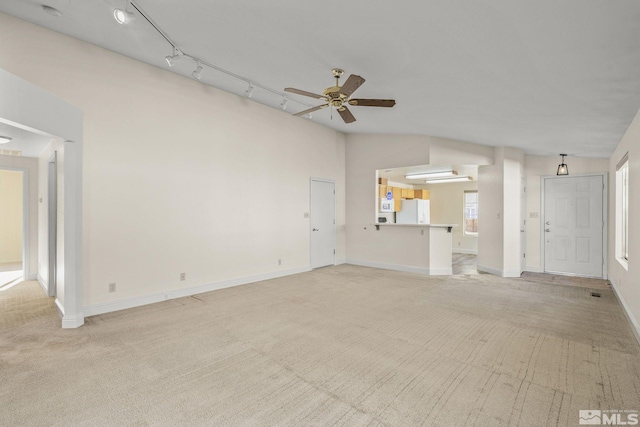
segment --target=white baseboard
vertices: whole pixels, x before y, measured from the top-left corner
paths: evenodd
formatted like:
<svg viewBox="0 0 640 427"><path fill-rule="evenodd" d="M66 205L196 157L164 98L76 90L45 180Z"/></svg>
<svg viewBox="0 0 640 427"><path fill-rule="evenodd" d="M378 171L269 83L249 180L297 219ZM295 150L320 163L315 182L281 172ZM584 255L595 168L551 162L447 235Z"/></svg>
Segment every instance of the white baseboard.
<svg viewBox="0 0 640 427"><path fill-rule="evenodd" d="M438 269L429 269L429 275L435 276L436 275L453 275L453 273L452 268L442 268Z"/></svg>
<svg viewBox="0 0 640 427"><path fill-rule="evenodd" d="M633 315L629 307L619 291L616 285L613 280L609 279L615 294L622 307L626 317L630 324L635 337L640 346L640 325Z"/></svg>
<svg viewBox="0 0 640 427"><path fill-rule="evenodd" d="M344 264L346 263L346 259L342 258L338 259L336 259L335 265L339 265Z"/></svg>
<svg viewBox="0 0 640 427"><path fill-rule="evenodd" d="M360 260L348 259L346 261L347 265L348 264L390 270L413 273L424 275L430 275L430 271L428 268L420 267L414 267L410 266L393 264L373 262Z"/></svg>
<svg viewBox="0 0 640 427"><path fill-rule="evenodd" d="M63 317L64 315L64 308L62 302L57 298L55 298L55 304L60 316Z"/></svg>
<svg viewBox="0 0 640 427"><path fill-rule="evenodd" d="M86 317L127 309L155 303L178 298L186 297L203 293L246 284L312 271L310 267L301 267L297 268L252 276L228 280L187 288L170 290L160 293L121 300L102 303L84 307L83 312Z"/></svg>
<svg viewBox="0 0 640 427"><path fill-rule="evenodd" d="M466 254L470 254L477 255L477 250L467 249L460 248L456 248L454 247L452 251L452 253Z"/></svg>
<svg viewBox="0 0 640 427"><path fill-rule="evenodd" d="M542 267L537 267L525 266L525 271L528 272L540 273L544 273L544 271Z"/></svg>
<svg viewBox="0 0 640 427"><path fill-rule="evenodd" d="M518 269L519 270L508 271L510 270L504 271L502 272L502 276L500 277L511 278L515 278L520 277L522 272Z"/></svg>
<svg viewBox="0 0 640 427"><path fill-rule="evenodd" d="M32 274L28 275L26 280L30 281L34 281L37 280L38 276L37 274Z"/></svg>
<svg viewBox="0 0 640 427"><path fill-rule="evenodd" d="M84 314L81 313L74 316L63 316L62 321L62 328L65 329L72 329L77 328L83 325L84 323Z"/></svg>
<svg viewBox="0 0 640 427"><path fill-rule="evenodd" d="M502 270L500 270L478 264L477 266L477 270L480 271L488 273L501 277L503 277L503 273Z"/></svg>
<svg viewBox="0 0 640 427"><path fill-rule="evenodd" d="M46 295L47 294L48 296L48 287L45 283L44 279L38 274L36 279L43 289Z"/></svg>

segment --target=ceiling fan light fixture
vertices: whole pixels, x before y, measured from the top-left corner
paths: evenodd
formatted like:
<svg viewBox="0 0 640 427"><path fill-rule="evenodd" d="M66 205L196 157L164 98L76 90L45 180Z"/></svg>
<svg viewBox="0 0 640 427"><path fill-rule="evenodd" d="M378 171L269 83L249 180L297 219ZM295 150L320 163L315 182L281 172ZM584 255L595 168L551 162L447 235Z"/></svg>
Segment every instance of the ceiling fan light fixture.
<svg viewBox="0 0 640 427"><path fill-rule="evenodd" d="M4 136L0 136L0 144L4 144L8 143L13 139L12 137Z"/></svg>
<svg viewBox="0 0 640 427"><path fill-rule="evenodd" d="M421 179L440 178L457 176L459 172L451 170L451 171L428 172L413 174L409 174L405 175L405 179Z"/></svg>
<svg viewBox="0 0 640 427"><path fill-rule="evenodd" d="M560 154L561 158L562 158L561 162L562 163L558 165L557 172L557 176L565 176L569 175L568 169L568 165L564 163L564 158L568 155L566 154Z"/></svg>

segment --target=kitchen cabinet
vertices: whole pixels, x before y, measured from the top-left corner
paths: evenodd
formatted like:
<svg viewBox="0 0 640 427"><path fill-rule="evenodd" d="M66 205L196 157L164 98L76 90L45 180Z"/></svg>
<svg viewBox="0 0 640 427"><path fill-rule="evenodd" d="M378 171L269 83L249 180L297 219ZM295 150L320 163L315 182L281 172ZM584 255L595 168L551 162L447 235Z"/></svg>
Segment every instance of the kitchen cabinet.
<svg viewBox="0 0 640 427"><path fill-rule="evenodd" d="M389 188L385 185L378 185L379 191L378 197L381 198L386 198L387 188Z"/></svg>
<svg viewBox="0 0 640 427"><path fill-rule="evenodd" d="M430 195L429 190L414 190L414 198L419 199L428 200L430 199Z"/></svg>
<svg viewBox="0 0 640 427"><path fill-rule="evenodd" d="M413 199L414 197L414 189L402 188L401 193L402 198L405 199Z"/></svg>
<svg viewBox="0 0 640 427"><path fill-rule="evenodd" d="M388 190L386 191L391 191L393 199L398 199L398 200L402 198L402 188L398 187L387 186Z"/></svg>

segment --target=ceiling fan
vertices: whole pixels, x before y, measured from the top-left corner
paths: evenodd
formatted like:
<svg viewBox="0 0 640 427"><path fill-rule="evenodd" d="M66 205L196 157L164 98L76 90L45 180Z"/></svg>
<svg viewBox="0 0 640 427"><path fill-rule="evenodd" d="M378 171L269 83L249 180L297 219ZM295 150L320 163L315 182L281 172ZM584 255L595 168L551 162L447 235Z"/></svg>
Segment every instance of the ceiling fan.
<svg viewBox="0 0 640 427"><path fill-rule="evenodd" d="M339 84L339 80L344 71L335 67L332 71L336 82L335 86L332 86L325 89L322 95L317 94L293 88L285 88L284 91L310 97L325 101L327 103L294 114L294 116L301 116L330 106L335 108L343 119L345 123L351 123L357 121L346 105L357 106L384 107L393 107L395 104L395 100L376 99L350 99L351 96L366 80L360 76L351 74L347 79L342 87Z"/></svg>

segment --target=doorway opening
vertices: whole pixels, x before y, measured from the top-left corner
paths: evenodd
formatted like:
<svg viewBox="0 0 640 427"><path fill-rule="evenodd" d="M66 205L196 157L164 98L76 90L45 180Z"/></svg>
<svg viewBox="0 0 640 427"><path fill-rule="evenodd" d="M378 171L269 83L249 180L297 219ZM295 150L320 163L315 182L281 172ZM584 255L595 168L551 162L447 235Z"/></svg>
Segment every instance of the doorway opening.
<svg viewBox="0 0 640 427"><path fill-rule="evenodd" d="M0 213L0 291L10 288L22 281L26 274L28 247L28 231L25 226L28 222L24 216L29 211L25 203L26 199L25 192L28 188L25 182L27 178L25 171L1 168L0 173Z"/></svg>

